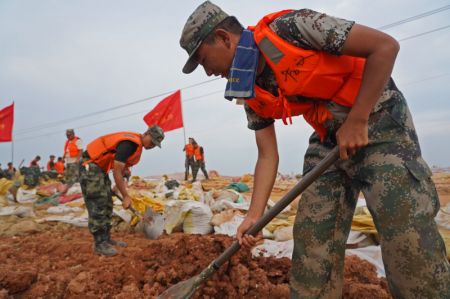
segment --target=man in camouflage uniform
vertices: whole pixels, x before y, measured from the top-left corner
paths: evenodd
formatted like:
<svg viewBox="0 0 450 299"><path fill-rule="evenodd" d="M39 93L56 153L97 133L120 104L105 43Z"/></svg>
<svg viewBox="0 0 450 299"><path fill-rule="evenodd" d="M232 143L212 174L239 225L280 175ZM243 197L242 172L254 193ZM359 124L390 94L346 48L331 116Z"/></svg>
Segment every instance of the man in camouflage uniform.
<svg viewBox="0 0 450 299"><path fill-rule="evenodd" d="M120 241L112 240L110 235L113 206L111 184L109 177L109 168L106 172L103 168L107 164L112 165L113 175L117 188L122 195L123 207L128 208L131 203L131 199L127 192L126 184L123 177L129 166L129 159L139 151L141 151L138 144L127 139L118 142L115 147L100 155L100 159L95 159L89 155L90 145L95 143L97 139L87 145L87 150L83 153L80 165L80 184L89 216L88 226L90 231L94 238L94 250L96 254L108 256L113 256L118 253L112 246L126 247L127 243ZM160 143L164 138L164 132L159 126L151 126L144 134L140 135L141 145L144 149L151 149L156 146L160 147ZM125 135L129 132L120 132L121 134ZM106 162L103 157L109 156Z"/></svg>
<svg viewBox="0 0 450 299"><path fill-rule="evenodd" d="M64 149L63 159L65 162L65 170L64 177L66 184L72 185L79 181L79 169L78 165L81 158L83 146L82 141L79 137L75 135L74 129L66 129L66 136L67 138Z"/></svg>
<svg viewBox="0 0 450 299"><path fill-rule="evenodd" d="M184 146L183 151L185 151L185 181L187 181L189 177L189 167L191 170L193 174L196 167L196 164L194 158L194 145L195 141L194 138L190 137L188 138L188 142L189 143Z"/></svg>
<svg viewBox="0 0 450 299"><path fill-rule="evenodd" d="M294 227L294 251L292 261L291 298L340 298L342 294L343 272L345 248L359 191L363 192L379 233L384 265L391 294L396 298L450 298L450 266L446 257L444 244L433 219L439 208L439 200L427 165L422 158L417 136L405 99L390 76L399 47L397 42L387 35L373 29L307 9L303 9L283 14L268 25L281 38L299 48L325 52L335 55L346 55L364 57L366 61L360 90L353 106L348 108L329 100L322 101L298 95L287 100L307 103L312 101L327 108L333 118L325 123L326 137L322 142L317 132L312 134L304 161L304 174L308 172L335 147L339 145L341 160L329 169L304 192L300 201ZM243 28L234 17L230 17L218 7L208 1L198 7L190 17L184 27L180 43L190 56L182 72L191 73L200 63L208 75L221 75L228 78ZM254 244L256 239L244 233L263 213L274 182L278 165L278 154L273 119L261 117L245 104L249 128L254 130L259 151L255 174L255 188L250 209L246 218L239 228L237 236L241 244L248 247ZM278 83L271 68L260 58L256 73L256 84L274 95L278 95Z"/></svg>
<svg viewBox="0 0 450 299"><path fill-rule="evenodd" d="M193 170L193 181L196 181L197 175L199 171L200 170L201 170L206 180L210 179L209 178L208 173L206 169L205 160L204 150L202 146L198 145L195 141L194 146L195 168Z"/></svg>

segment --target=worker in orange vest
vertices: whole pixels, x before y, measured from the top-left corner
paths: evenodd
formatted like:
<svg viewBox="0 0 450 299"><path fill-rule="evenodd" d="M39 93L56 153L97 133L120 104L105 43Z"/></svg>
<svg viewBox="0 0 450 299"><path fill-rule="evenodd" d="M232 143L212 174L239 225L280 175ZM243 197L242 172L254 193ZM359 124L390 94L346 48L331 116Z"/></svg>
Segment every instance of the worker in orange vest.
<svg viewBox="0 0 450 299"><path fill-rule="evenodd" d="M189 168L191 168L192 174L194 174L194 170L196 166L196 164L194 158L194 145L193 145L195 141L192 137L189 137L188 142L183 149L184 152L185 150L185 180L187 181L189 177Z"/></svg>
<svg viewBox="0 0 450 299"><path fill-rule="evenodd" d="M49 158L49 160L46 167L47 171L54 171L55 169L55 157L54 155L50 155Z"/></svg>
<svg viewBox="0 0 450 299"><path fill-rule="evenodd" d="M121 132L109 134L98 138L88 144L82 156L80 171L80 183L86 205L89 215L89 220L88 227L95 241L94 252L100 255L111 256L118 254L113 246L127 247L125 242L112 240L110 235L112 211L113 207L111 184L108 173L112 170L116 187L122 195L123 206L126 210L131 205L131 199L128 193L124 179L124 175L127 168L137 164L140 160L143 149L151 149L156 146L161 147L161 143L164 138L164 131L157 125L151 127L143 134L131 132Z"/></svg>
<svg viewBox="0 0 450 299"><path fill-rule="evenodd" d="M79 180L79 168L78 164L81 158L83 146L82 145L82 141L79 137L75 135L74 129L66 129L66 135L67 139L65 143L64 150L63 158L65 161L65 180L70 186Z"/></svg>
<svg viewBox="0 0 450 299"><path fill-rule="evenodd" d="M65 170L65 164L64 166L63 158L62 157L58 157L57 162L55 164L55 170L56 170L58 174L63 175Z"/></svg>
<svg viewBox="0 0 450 299"><path fill-rule="evenodd" d="M29 167L35 167L40 168L39 163L39 162L41 159L42 158L38 155L31 161L30 162Z"/></svg>
<svg viewBox="0 0 450 299"><path fill-rule="evenodd" d="M194 152L195 162L196 164L193 173L193 181L196 181L197 176L199 169L201 169L205 177L205 179L209 179L208 174L205 167L205 160L204 151L203 147L198 145L197 142L194 142Z"/></svg>
<svg viewBox="0 0 450 299"><path fill-rule="evenodd" d="M249 129L254 131L258 151L251 204L246 217L238 229L237 238L242 246L249 247L258 239L245 233L264 213L277 173L279 158L274 121L279 118L286 124L291 123L294 116L301 115L314 129L304 159L304 175L337 146L341 160L319 177L302 195L293 229L294 243L290 284L292 298L342 298L345 247L359 193L363 193L379 234L383 261L390 292L394 298L450 298L450 265L445 254L445 245L438 231L434 218L439 210L439 199L428 166L422 157L419 142L405 98L390 76L399 50L399 43L387 34L351 21L326 15L309 9L285 10L263 16L257 24L245 29L236 18L227 14L218 6L206 0L191 14L183 29L180 44L190 55L182 71L191 74L200 63L207 75L221 76L228 79L224 97L229 100L237 99L244 104Z"/></svg>

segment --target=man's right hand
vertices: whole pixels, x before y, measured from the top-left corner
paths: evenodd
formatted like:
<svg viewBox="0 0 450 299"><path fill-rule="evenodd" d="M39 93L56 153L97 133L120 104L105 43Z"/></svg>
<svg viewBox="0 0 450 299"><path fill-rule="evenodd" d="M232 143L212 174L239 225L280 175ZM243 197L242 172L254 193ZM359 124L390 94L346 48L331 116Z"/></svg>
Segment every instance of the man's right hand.
<svg viewBox="0 0 450 299"><path fill-rule="evenodd" d="M131 198L130 196L126 196L123 198L122 205L124 209L128 209L130 206L132 202Z"/></svg>
<svg viewBox="0 0 450 299"><path fill-rule="evenodd" d="M255 237L251 235L245 234L248 230L258 219L253 217L247 216L238 228L237 233L237 238L239 242L240 245L247 249L249 249L255 246L258 241L262 239L262 234L260 231L256 237Z"/></svg>

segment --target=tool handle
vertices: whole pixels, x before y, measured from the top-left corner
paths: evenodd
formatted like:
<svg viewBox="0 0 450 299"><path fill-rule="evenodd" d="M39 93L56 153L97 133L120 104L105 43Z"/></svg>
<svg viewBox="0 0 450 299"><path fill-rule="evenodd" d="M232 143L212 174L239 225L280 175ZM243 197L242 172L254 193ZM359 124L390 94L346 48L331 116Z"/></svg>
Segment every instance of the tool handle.
<svg viewBox="0 0 450 299"><path fill-rule="evenodd" d="M260 231L274 218L282 211L297 197L306 189L327 169L339 159L339 150L337 146L331 150L331 152L308 173L286 194L270 209L257 221L252 225L246 233L255 236ZM224 251L217 259L213 261L213 268L218 269L235 254L240 248L239 242L236 239L229 248Z"/></svg>
<svg viewBox="0 0 450 299"><path fill-rule="evenodd" d="M130 211L140 218L142 218L142 215L135 210L130 203L130 206L128 208ZM121 196L112 190L111 191L113 196L115 196L120 199L119 200L123 202L123 200Z"/></svg>

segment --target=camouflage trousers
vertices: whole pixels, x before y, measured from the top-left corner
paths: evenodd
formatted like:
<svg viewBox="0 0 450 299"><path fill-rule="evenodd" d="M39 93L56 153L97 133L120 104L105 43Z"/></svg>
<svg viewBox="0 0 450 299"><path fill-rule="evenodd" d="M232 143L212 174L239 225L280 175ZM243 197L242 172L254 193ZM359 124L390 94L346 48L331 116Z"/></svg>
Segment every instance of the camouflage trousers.
<svg viewBox="0 0 450 299"><path fill-rule="evenodd" d="M65 182L70 185L71 185L79 181L79 164L77 163L67 163L66 165L65 174L64 172Z"/></svg>
<svg viewBox="0 0 450 299"><path fill-rule="evenodd" d="M196 168L196 163L194 159L194 157L186 157L185 162L185 180L188 180L189 176L189 168L191 168L192 173L194 176L194 171Z"/></svg>
<svg viewBox="0 0 450 299"><path fill-rule="evenodd" d="M111 184L108 174L105 174L101 168L94 163L90 163L86 166L80 166L80 183L85 202L88 212L89 217L88 224L89 229L92 234L98 231L108 231L111 227L111 222L113 207Z"/></svg>
<svg viewBox="0 0 450 299"><path fill-rule="evenodd" d="M439 209L439 200L434 184L431 179L431 172L421 156L421 152L410 113L403 96L399 95L385 102L380 110L371 114L369 121L369 144L354 155L350 160L338 162L328 170L304 192L300 201L294 227L294 250L292 259L291 282L291 298L341 298L343 285L343 271L346 243L351 227L352 219L359 193L363 193L379 234L384 266L390 291L394 298L450 298L450 266L446 256L445 245L438 231L434 218ZM319 137L315 132L310 139L310 144L304 158L304 173L310 171L336 144L335 134L344 119L335 119L327 123L328 137L324 143L320 143Z"/></svg>
<svg viewBox="0 0 450 299"><path fill-rule="evenodd" d="M201 160L203 161L196 161L195 164L195 168L193 170L193 179L196 180L199 169L201 169L202 172L206 179L208 179L208 174L205 167L205 161Z"/></svg>

